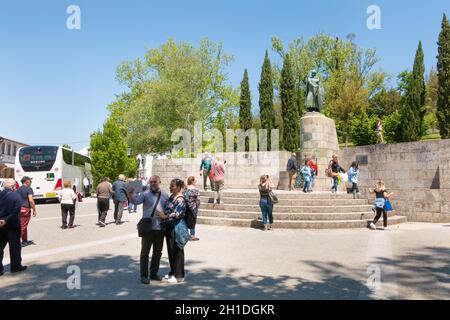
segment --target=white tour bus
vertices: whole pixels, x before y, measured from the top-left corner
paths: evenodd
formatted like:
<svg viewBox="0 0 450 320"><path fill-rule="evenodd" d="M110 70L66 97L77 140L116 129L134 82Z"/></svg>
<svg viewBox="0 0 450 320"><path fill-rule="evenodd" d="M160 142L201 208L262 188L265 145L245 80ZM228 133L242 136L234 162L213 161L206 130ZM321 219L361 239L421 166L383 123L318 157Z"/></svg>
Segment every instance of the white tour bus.
<svg viewBox="0 0 450 320"><path fill-rule="evenodd" d="M30 146L20 148L17 152L15 163L15 180L19 182L25 176L32 178L32 186L35 199L57 199L59 190L62 190L65 181L71 181L74 191L84 193L83 181L84 177L88 177L92 183L91 162L90 158L77 153L72 150L56 146Z"/></svg>

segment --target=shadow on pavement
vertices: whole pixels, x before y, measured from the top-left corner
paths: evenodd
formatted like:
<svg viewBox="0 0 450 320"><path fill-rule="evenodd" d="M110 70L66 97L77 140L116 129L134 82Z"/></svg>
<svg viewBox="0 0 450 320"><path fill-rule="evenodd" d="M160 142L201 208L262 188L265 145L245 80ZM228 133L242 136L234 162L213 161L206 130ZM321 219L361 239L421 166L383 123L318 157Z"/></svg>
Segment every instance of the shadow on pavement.
<svg viewBox="0 0 450 320"><path fill-rule="evenodd" d="M193 272L188 271L194 266L197 271L203 262L187 260L186 271L186 282L177 285L153 282L149 285L144 285L139 282L139 262L131 256L98 255L93 257L63 263L59 262L47 265L39 264L29 266L29 270L21 274L5 274L0 285L1 299L231 299L374 299L372 293L365 285L363 270L352 270L342 264L311 261L298 262L301 269L302 264L313 270L317 277L316 281L284 275L274 277L251 274L236 276L238 269L228 269L210 268ZM424 291L425 296L444 299L450 297L449 282L449 273L450 249L441 247L432 247L416 251L412 254L401 256L396 261L384 260L376 261L381 265L395 264L396 272L394 279L403 286L410 286L416 292ZM81 271L81 290L68 290L66 282L71 274L66 273L69 265L78 265ZM168 271L167 259L162 259L160 275L165 275Z"/></svg>

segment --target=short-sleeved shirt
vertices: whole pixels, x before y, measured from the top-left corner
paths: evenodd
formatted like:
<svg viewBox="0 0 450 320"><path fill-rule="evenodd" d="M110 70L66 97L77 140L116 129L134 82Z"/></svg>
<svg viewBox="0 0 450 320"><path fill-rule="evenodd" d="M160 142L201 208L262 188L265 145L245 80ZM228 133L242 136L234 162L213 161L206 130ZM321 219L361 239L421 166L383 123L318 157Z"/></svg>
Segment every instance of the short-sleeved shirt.
<svg viewBox="0 0 450 320"><path fill-rule="evenodd" d="M158 192L146 191L141 193L135 197L135 201L132 203L137 204L143 204L143 218L150 218L152 214L155 203L158 197ZM166 192L161 192L161 194L159 202L155 209L155 214L152 219L152 226L153 230L161 230L161 220L155 216L157 212L164 212L165 207L169 197Z"/></svg>
<svg viewBox="0 0 450 320"><path fill-rule="evenodd" d="M30 208L30 205L28 197L30 195L34 195L33 189L32 188L25 185L23 185L16 191L21 197L21 207L28 208Z"/></svg>

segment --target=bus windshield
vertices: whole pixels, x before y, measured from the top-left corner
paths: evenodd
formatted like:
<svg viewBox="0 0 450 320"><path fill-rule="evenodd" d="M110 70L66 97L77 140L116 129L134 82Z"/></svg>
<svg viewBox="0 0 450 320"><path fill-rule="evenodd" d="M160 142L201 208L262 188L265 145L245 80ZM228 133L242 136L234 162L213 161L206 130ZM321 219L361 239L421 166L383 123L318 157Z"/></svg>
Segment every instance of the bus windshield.
<svg viewBox="0 0 450 320"><path fill-rule="evenodd" d="M26 147L21 149L19 155L19 160L22 167L25 172L40 171L49 171L53 166L55 162L57 155L58 147L48 146L38 147L40 146L35 146L31 147Z"/></svg>

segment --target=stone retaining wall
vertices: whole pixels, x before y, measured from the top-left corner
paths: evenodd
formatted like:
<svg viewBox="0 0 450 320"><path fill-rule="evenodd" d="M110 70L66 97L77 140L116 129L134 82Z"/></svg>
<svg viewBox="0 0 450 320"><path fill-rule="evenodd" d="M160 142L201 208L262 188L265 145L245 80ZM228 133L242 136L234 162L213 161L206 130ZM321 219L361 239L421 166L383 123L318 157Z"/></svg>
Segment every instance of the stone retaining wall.
<svg viewBox="0 0 450 320"><path fill-rule="evenodd" d="M357 157L367 157L367 164L360 164L359 188L363 196L374 198L368 194L368 189L373 187L377 179L383 179L389 191L395 192L395 196L392 202L397 214L408 216L408 221L437 222L450 222L450 140L442 140L440 141L427 141L407 143L365 146L346 148L340 151L340 164L347 169Z"/></svg>

